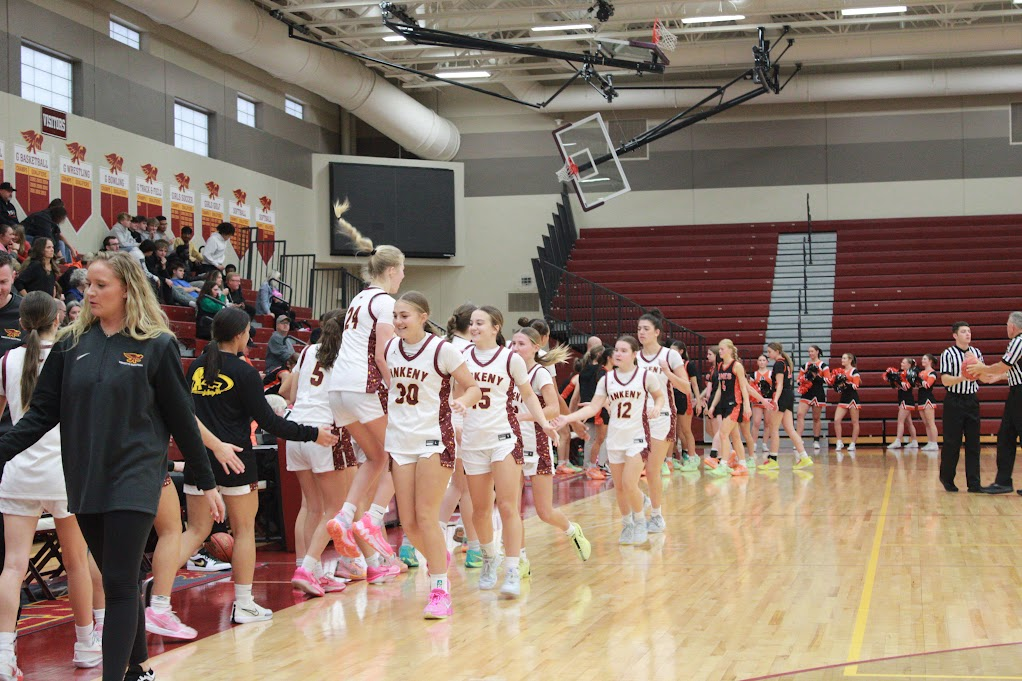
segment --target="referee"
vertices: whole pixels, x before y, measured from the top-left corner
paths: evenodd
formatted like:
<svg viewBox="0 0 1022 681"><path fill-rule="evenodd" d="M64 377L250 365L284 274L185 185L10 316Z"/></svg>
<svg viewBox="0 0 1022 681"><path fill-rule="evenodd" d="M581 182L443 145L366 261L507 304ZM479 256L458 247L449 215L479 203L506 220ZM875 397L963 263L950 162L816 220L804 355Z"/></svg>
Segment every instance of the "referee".
<svg viewBox="0 0 1022 681"><path fill-rule="evenodd" d="M1012 474L1016 456L1016 447L1022 432L1022 312L1016 311L1010 314L1006 323L1007 336L1011 339L1003 356L998 363L989 366L977 364L970 368L970 373L986 382L995 382L1007 376L1009 391L997 438L997 474L993 484L982 489L989 494L999 494L1011 492L1013 488Z"/></svg>
<svg viewBox="0 0 1022 681"><path fill-rule="evenodd" d="M943 413L943 446L940 465L940 481L947 492L957 492L959 488L954 484L963 438L965 442L965 465L967 488L969 492L976 493L986 491L981 487L980 474L980 412L978 398L978 385L976 381L963 376L962 367L967 355L972 354L982 363L982 354L978 349L971 347L971 328L967 322L960 321L952 324L952 333L955 344L943 351L940 358L941 383L946 389Z"/></svg>

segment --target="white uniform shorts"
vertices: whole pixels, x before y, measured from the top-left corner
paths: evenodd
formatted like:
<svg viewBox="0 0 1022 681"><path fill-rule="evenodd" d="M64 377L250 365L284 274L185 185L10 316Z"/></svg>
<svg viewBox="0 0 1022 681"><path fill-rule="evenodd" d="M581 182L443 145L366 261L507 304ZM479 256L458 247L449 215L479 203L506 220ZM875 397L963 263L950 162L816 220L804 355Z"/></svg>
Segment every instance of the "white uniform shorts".
<svg viewBox="0 0 1022 681"><path fill-rule="evenodd" d="M479 450L471 450L463 449L459 451L459 457L462 461L466 475L483 475L491 472L491 464L505 460L515 449L518 443L514 438L496 447Z"/></svg>
<svg viewBox="0 0 1022 681"><path fill-rule="evenodd" d="M369 423L385 416L386 414L381 403L380 396L376 393L361 393L350 391L329 391L330 406L333 412L335 424L339 427L343 427L353 423Z"/></svg>
<svg viewBox="0 0 1022 681"><path fill-rule="evenodd" d="M288 441L286 447L286 471L311 471L318 474L333 471L336 469L332 447L323 446L313 442L298 442Z"/></svg>
<svg viewBox="0 0 1022 681"><path fill-rule="evenodd" d="M432 451L426 451L424 452L411 454L391 452L390 455L391 459L395 465L403 466L417 463L420 459L427 459L435 455L442 456L442 452Z"/></svg>
<svg viewBox="0 0 1022 681"><path fill-rule="evenodd" d="M649 438L663 441L667 440L672 426L672 418L669 412L649 420Z"/></svg>
<svg viewBox="0 0 1022 681"><path fill-rule="evenodd" d="M523 452L524 458L523 471L524 477L532 477L537 474L540 458L538 452L526 450Z"/></svg>
<svg viewBox="0 0 1022 681"><path fill-rule="evenodd" d="M627 449L608 449L608 462L612 464L625 464L628 458L633 458L640 455L648 446L644 444L636 444Z"/></svg>
<svg viewBox="0 0 1022 681"><path fill-rule="evenodd" d="M0 513L6 515L32 517L39 517L45 512L50 514L56 519L65 519L73 516L68 510L68 500L45 500L10 498L0 498Z"/></svg>
<svg viewBox="0 0 1022 681"><path fill-rule="evenodd" d="M247 485L227 487L223 486L216 486L222 496L242 496L258 490L258 483L252 483ZM194 485L184 484L183 491L186 495L195 496L201 496L205 493Z"/></svg>

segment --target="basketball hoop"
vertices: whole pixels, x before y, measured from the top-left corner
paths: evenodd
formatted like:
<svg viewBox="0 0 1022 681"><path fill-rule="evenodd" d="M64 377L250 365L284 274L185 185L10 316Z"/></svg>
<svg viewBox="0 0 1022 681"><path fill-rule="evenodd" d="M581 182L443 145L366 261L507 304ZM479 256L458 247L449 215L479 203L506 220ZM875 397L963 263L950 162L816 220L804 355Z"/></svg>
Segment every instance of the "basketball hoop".
<svg viewBox="0 0 1022 681"><path fill-rule="evenodd" d="M677 37L669 31L668 27L658 18L654 21L653 30L653 42L665 52L671 53L674 52L677 46Z"/></svg>
<svg viewBox="0 0 1022 681"><path fill-rule="evenodd" d="M579 175L579 170L577 164L569 157L563 167L556 172L559 181L566 182L577 180Z"/></svg>

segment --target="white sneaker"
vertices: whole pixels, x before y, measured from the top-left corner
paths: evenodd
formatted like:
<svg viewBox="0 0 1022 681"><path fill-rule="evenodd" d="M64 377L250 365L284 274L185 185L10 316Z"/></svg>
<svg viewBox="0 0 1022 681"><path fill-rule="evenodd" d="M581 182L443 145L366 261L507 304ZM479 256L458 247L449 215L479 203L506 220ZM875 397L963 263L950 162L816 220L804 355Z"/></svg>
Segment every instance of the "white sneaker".
<svg viewBox="0 0 1022 681"><path fill-rule="evenodd" d="M219 572L233 569L231 564L217 560L200 550L200 552L189 558L186 565L186 569L190 571L203 572Z"/></svg>
<svg viewBox="0 0 1022 681"><path fill-rule="evenodd" d="M836 451L840 452L844 449L844 445L842 441L838 440L836 443L835 447Z"/></svg>
<svg viewBox="0 0 1022 681"><path fill-rule="evenodd" d="M848 447L848 452L853 454L856 450L856 445L855 443L851 443Z"/></svg>
<svg viewBox="0 0 1022 681"><path fill-rule="evenodd" d="M930 452L939 450L939 445L935 442L931 442L927 444L921 449L924 451Z"/></svg>
<svg viewBox="0 0 1022 681"><path fill-rule="evenodd" d="M272 619L272 611L257 604L253 601L246 604L241 604L235 601L232 607L231 621L237 624L241 624L265 621Z"/></svg>
<svg viewBox="0 0 1022 681"><path fill-rule="evenodd" d="M647 543L648 539L648 532L646 523L639 522L633 525L632 543L638 545Z"/></svg>
<svg viewBox="0 0 1022 681"><path fill-rule="evenodd" d="M918 449L919 445L917 440L912 440L912 441L908 443L905 447L907 449Z"/></svg>
<svg viewBox="0 0 1022 681"><path fill-rule="evenodd" d="M819 440L814 440L813 445L813 447L815 451L819 451L821 447L821 444Z"/></svg>
<svg viewBox="0 0 1022 681"><path fill-rule="evenodd" d="M0 681L23 681L24 677L22 671L18 668L16 656L12 653L0 656Z"/></svg>
<svg viewBox="0 0 1022 681"><path fill-rule="evenodd" d="M484 555L483 560L483 564L479 580L479 588L482 590L492 590L495 586L497 579L497 557L487 557Z"/></svg>
<svg viewBox="0 0 1022 681"><path fill-rule="evenodd" d="M665 532L666 526L666 522L662 515L655 515L650 517L646 524L647 533L661 533Z"/></svg>
<svg viewBox="0 0 1022 681"><path fill-rule="evenodd" d="M634 543L633 537L634 533L634 525L630 523L624 524L621 532L619 536L619 544L624 545L629 545Z"/></svg>
<svg viewBox="0 0 1022 681"><path fill-rule="evenodd" d="M897 450L902 448L902 443L898 440L893 441L888 447L889 450Z"/></svg>
<svg viewBox="0 0 1022 681"><path fill-rule="evenodd" d="M520 574L518 568L511 568L506 571L504 583L500 590L501 596L511 598L517 598L520 594Z"/></svg>
<svg viewBox="0 0 1022 681"><path fill-rule="evenodd" d="M78 668L93 668L99 666L102 662L102 640L94 632L91 643L80 643L76 642L74 645L73 665ZM1 673L0 678L3 678Z"/></svg>

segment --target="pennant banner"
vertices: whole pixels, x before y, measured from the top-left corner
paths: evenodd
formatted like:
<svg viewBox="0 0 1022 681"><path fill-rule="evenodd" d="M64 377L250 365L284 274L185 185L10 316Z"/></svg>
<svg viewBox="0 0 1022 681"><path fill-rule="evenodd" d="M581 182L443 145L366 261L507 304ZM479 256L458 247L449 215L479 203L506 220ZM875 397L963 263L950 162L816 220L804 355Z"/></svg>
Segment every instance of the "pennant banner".
<svg viewBox="0 0 1022 681"><path fill-rule="evenodd" d="M257 239L259 242L257 248L265 264L268 264L274 252L275 244L273 243L275 239L275 214L272 209L272 202L270 198L263 196L259 198L260 206L256 212Z"/></svg>
<svg viewBox="0 0 1022 681"><path fill-rule="evenodd" d="M247 253L251 238L249 227L251 227L251 207L245 204L246 194L240 190L234 190L235 200L230 203L230 215L229 220L235 229L235 234L230 238L239 259Z"/></svg>
<svg viewBox="0 0 1022 681"><path fill-rule="evenodd" d="M29 146L14 145L16 199L27 215L48 208L50 201L50 179L51 169L49 153L41 151L42 135L31 130L20 133Z"/></svg>
<svg viewBox="0 0 1022 681"><path fill-rule="evenodd" d="M181 172L175 175L176 188L172 185L170 194L171 210L171 216L170 225L173 235L180 235L181 227L188 226L194 229L196 223L195 219L196 199L195 193L190 190L190 177Z"/></svg>
<svg viewBox="0 0 1022 681"><path fill-rule="evenodd" d="M216 231L216 227L225 221L225 202L223 198L211 196L207 194L202 195L201 209L202 231L204 239L208 240L210 235Z"/></svg>
<svg viewBox="0 0 1022 681"><path fill-rule="evenodd" d="M137 214L148 218L164 214L164 184L157 181L158 168L148 163L141 166L144 176L136 178L135 182Z"/></svg>
<svg viewBox="0 0 1022 681"><path fill-rule="evenodd" d="M66 207L69 221L77 233L93 213L93 165L85 162L86 148L76 142L65 145L71 157L60 157L60 196Z"/></svg>

